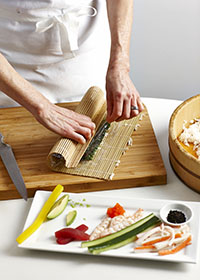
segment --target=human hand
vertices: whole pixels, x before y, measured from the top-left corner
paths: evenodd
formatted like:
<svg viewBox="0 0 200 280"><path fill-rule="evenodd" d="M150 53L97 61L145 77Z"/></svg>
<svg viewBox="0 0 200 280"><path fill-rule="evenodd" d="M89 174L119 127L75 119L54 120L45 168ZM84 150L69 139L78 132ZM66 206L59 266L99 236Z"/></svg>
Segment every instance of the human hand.
<svg viewBox="0 0 200 280"><path fill-rule="evenodd" d="M71 110L64 108L58 106L47 101L43 106L40 106L40 110L36 113L34 113L34 117L43 125L50 130L64 137L66 137L76 141L79 143L84 144L88 138L89 140L93 134L95 129L95 125L90 118L84 115L79 114Z"/></svg>
<svg viewBox="0 0 200 280"><path fill-rule="evenodd" d="M29 111L36 119L40 123L50 130L60 135L71 139L83 144L94 134L95 125L89 117L79 114L68 109L63 108L51 103L50 101L37 90L34 88L30 82L26 80L20 75L15 70L8 62L0 52L0 90L17 102Z"/></svg>
<svg viewBox="0 0 200 280"><path fill-rule="evenodd" d="M112 69L108 69L106 80L107 103L107 120L109 123L115 121L120 121L125 119L129 119L134 117L142 111L145 110L140 99L140 96L137 90L131 80L128 71L124 68L119 66ZM132 105L138 108L138 110L131 109Z"/></svg>

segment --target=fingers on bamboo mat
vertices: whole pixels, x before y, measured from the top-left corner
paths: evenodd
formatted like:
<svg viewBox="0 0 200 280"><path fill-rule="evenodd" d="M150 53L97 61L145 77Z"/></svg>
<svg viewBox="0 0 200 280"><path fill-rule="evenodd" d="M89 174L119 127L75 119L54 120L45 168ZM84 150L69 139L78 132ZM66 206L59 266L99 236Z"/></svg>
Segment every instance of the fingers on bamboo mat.
<svg viewBox="0 0 200 280"><path fill-rule="evenodd" d="M51 150L48 156L47 161L48 165L52 170L57 171L61 171L64 167L68 168L72 167L76 167L80 161L84 153L92 139L88 140L84 145L78 143L70 139L64 138L60 138L55 144ZM79 104L75 110L75 112L79 113L90 117L95 124L97 129L105 117L106 111L106 104L103 91L97 87L91 87L86 93Z"/></svg>
<svg viewBox="0 0 200 280"><path fill-rule="evenodd" d="M114 175L114 169L120 163L120 159L127 149L127 144L131 138L134 130L137 127L139 119L141 118L141 113L139 115L131 119L112 123L103 140L97 150L93 158L89 161L81 159L89 144L92 139L84 145L78 144L71 140L70 139L62 138L56 143L50 152L48 158L48 163L51 169L55 171L70 174L97 178L100 179L110 180ZM103 92L97 87L91 87L87 92L77 107L75 111L88 116L95 122L97 129L106 115L106 105Z"/></svg>

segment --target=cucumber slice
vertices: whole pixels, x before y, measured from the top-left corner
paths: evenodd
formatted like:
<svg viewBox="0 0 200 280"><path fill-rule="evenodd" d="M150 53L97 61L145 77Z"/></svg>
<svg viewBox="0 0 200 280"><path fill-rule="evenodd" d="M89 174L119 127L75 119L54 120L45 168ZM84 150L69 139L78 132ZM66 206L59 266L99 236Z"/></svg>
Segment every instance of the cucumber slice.
<svg viewBox="0 0 200 280"><path fill-rule="evenodd" d="M129 243L129 242L134 241L135 236L139 233L145 230L150 227L156 225L161 222L159 218L157 217L152 213L151 214L147 216L133 224L119 231L104 237L94 240L90 241L82 242L81 246L82 248L87 247L89 247L89 251L93 253L98 253L113 248L117 248Z"/></svg>
<svg viewBox="0 0 200 280"><path fill-rule="evenodd" d="M64 210L66 207L68 203L69 197L68 193L67 195L62 196L61 198L54 203L49 212L47 215L47 219L53 219L60 215Z"/></svg>
<svg viewBox="0 0 200 280"><path fill-rule="evenodd" d="M119 236L112 240L100 244L96 246L92 246L88 248L89 252L90 252L93 254L98 254L105 251L113 249L116 249L126 245L136 240L137 237L136 236L137 234L146 230L150 229L159 223L160 223L160 220L155 216L148 220L148 221L129 232L126 233L121 236Z"/></svg>
<svg viewBox="0 0 200 280"><path fill-rule="evenodd" d="M91 253L95 255L103 252L108 250L115 249L119 248L128 244L136 240L138 238L135 236L133 236L121 241L115 244L115 243L113 244L96 247L90 247L89 246L88 251Z"/></svg>
<svg viewBox="0 0 200 280"><path fill-rule="evenodd" d="M72 224L75 219L77 215L77 211L76 210L72 210L74 211L69 212L66 217L66 225L68 226Z"/></svg>

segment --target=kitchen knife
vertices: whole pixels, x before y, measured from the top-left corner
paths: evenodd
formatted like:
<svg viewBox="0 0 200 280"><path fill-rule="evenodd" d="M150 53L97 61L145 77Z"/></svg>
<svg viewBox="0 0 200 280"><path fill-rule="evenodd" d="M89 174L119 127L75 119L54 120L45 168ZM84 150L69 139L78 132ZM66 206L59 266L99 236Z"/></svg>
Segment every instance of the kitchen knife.
<svg viewBox="0 0 200 280"><path fill-rule="evenodd" d="M5 166L7 170L9 175L13 182L20 195L26 200L27 200L27 190L22 176L11 147L11 146L5 143L4 144L3 138L4 138L2 134L0 132L0 155Z"/></svg>

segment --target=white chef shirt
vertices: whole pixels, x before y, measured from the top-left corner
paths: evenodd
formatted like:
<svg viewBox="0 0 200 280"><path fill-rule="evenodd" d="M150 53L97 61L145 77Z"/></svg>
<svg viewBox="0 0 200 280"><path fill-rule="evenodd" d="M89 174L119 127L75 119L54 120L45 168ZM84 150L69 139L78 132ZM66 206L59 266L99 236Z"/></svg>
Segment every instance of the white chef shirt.
<svg viewBox="0 0 200 280"><path fill-rule="evenodd" d="M0 51L17 71L20 74L53 103L75 101L79 101L90 86L100 86L105 92L105 77L108 63L110 48L110 39L105 0L83 0L18 0L0 0ZM0 107L4 107L17 106L18 104L4 94L0 92Z"/></svg>

